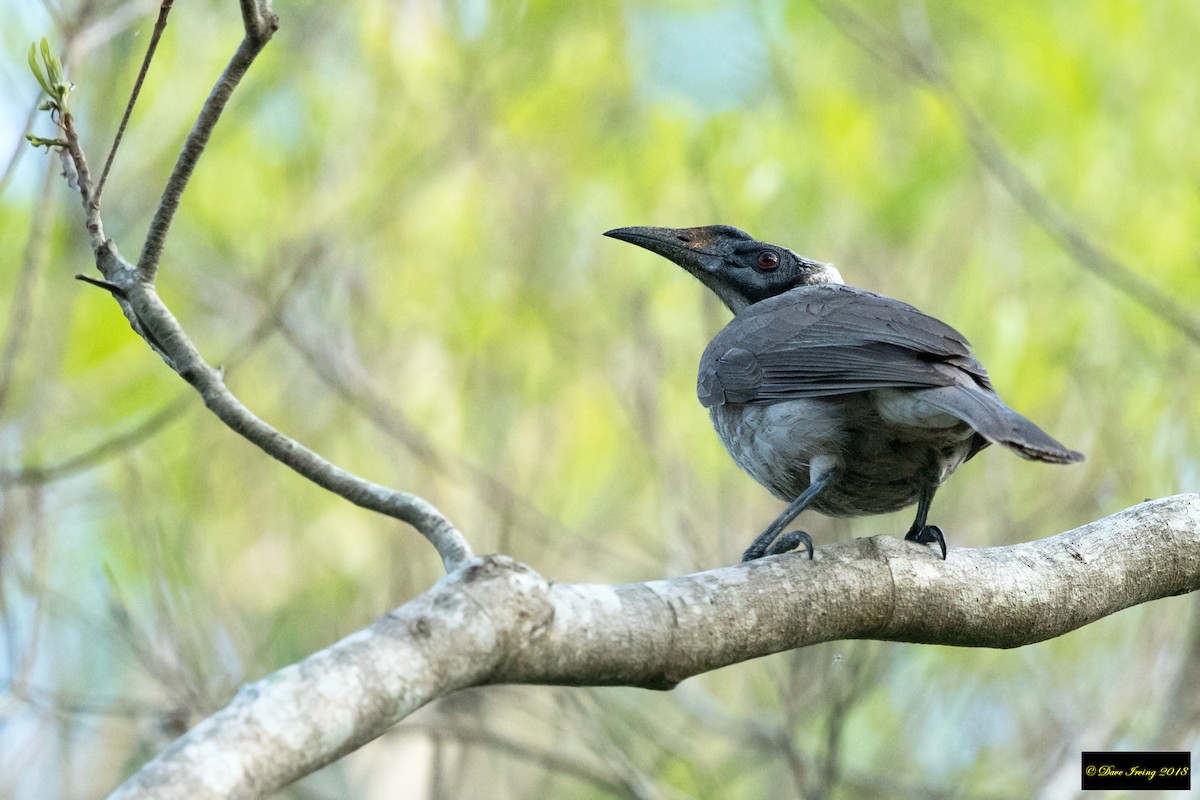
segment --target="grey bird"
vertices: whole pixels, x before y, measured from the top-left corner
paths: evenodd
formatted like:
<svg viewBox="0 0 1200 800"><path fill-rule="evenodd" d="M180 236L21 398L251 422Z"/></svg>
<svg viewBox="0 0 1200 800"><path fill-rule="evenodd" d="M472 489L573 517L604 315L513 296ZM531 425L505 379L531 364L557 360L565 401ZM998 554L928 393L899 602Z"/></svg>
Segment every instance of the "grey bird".
<svg viewBox="0 0 1200 800"><path fill-rule="evenodd" d="M789 506L754 540L741 559L747 561L805 546L811 559L813 541L803 530L780 535L808 507L828 516L847 517L887 513L917 504L916 518L904 539L939 545L942 559L947 558L943 531L927 522L934 492L961 464L992 443L1002 444L1024 458L1063 465L1084 460L1002 402L962 333L900 301L845 284L834 265L811 260L781 246L765 243L732 226L717 225L693 228L631 227L609 230L605 235L641 246L681 266L713 291L735 315L708 345L699 363L698 395L723 443L737 464Z"/></svg>

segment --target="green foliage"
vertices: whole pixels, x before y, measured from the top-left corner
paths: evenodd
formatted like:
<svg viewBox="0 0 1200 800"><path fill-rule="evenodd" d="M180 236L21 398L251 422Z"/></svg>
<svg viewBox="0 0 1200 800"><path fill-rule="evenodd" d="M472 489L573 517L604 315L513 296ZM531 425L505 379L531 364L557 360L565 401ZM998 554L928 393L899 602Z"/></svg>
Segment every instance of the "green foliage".
<svg viewBox="0 0 1200 800"><path fill-rule="evenodd" d="M42 90L50 98L38 106L39 111L51 111L57 121L70 114L67 102L67 96L74 88L73 84L66 81L61 60L51 52L47 37L42 37L39 48L38 43L30 43L27 61L30 68ZM34 147L53 147L62 146L66 143L60 139L48 139L27 133L26 138Z"/></svg>
<svg viewBox="0 0 1200 800"><path fill-rule="evenodd" d="M52 54L47 37L43 37L40 42L41 64L38 60L39 49L37 43L31 43L28 54L28 64L42 89L51 100L39 106L39 110L56 110L62 114L69 113L66 102L67 96L74 86L66 81L61 60Z"/></svg>

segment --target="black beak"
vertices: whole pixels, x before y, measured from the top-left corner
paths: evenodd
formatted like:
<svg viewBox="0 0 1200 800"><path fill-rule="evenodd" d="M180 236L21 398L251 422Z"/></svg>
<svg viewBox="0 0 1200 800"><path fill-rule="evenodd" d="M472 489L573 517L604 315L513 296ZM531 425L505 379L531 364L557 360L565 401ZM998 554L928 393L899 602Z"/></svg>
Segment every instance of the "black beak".
<svg viewBox="0 0 1200 800"><path fill-rule="evenodd" d="M672 228L645 226L636 226L609 230L603 235L634 244L662 256L694 273L705 269L703 257L717 256L716 242L711 231L704 228Z"/></svg>

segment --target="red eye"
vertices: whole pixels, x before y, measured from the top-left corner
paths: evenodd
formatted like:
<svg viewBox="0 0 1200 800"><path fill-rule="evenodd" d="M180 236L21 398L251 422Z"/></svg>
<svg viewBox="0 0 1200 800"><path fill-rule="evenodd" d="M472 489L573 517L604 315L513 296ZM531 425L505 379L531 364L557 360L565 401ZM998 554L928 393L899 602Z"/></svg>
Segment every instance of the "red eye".
<svg viewBox="0 0 1200 800"><path fill-rule="evenodd" d="M757 266L759 270L769 271L777 268L780 260L778 254L773 251L767 250L762 250L757 257Z"/></svg>

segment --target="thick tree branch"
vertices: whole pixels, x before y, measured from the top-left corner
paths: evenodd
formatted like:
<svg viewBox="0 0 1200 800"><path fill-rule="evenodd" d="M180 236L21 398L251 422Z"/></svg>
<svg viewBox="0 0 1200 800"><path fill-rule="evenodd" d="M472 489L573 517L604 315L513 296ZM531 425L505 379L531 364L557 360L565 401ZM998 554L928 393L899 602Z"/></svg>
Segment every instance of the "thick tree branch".
<svg viewBox="0 0 1200 800"><path fill-rule="evenodd" d="M363 745L426 703L464 687L503 683L635 686L667 690L689 676L772 653L826 641L855 638L1009 649L1058 636L1132 605L1200 589L1200 493L1148 502L1052 538L1008 547L952 550L946 562L928 550L885 536L818 548L815 560L786 555L669 580L615 586L554 583L502 555L476 559L363 631L242 689L229 705L191 730L114 792L110 798L250 798L265 795Z"/></svg>

